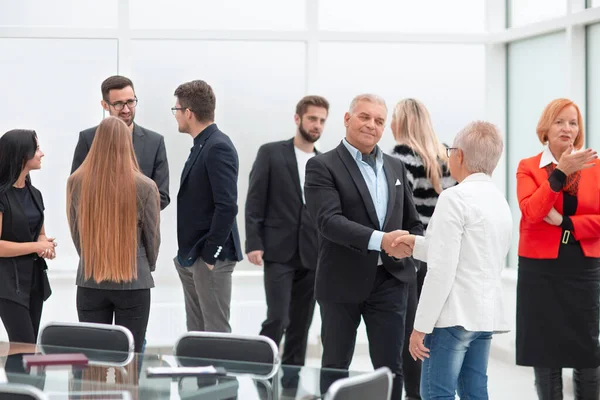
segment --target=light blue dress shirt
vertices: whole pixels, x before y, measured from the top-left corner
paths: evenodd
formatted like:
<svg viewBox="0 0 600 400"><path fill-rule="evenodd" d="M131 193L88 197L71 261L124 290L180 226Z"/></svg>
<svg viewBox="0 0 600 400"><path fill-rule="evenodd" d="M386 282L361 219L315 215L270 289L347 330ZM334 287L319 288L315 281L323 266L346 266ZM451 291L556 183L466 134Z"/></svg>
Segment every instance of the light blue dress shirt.
<svg viewBox="0 0 600 400"><path fill-rule="evenodd" d="M377 215L380 227L378 228L383 229L383 225L386 217L388 202L388 186L385 173L383 169L383 154L380 148L376 146L376 174L372 167L362 159L362 155L360 151L353 146L344 138L343 143L355 161L362 175L370 193ZM385 232L376 229L372 234L368 244L368 250L381 251L381 243ZM378 262L381 264L381 260Z"/></svg>

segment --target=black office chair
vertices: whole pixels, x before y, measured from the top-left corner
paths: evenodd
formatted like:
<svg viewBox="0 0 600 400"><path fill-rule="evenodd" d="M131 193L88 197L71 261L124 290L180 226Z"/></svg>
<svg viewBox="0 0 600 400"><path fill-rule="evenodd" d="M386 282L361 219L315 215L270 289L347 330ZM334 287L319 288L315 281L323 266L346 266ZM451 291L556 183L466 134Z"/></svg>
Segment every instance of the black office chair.
<svg viewBox="0 0 600 400"><path fill-rule="evenodd" d="M392 382L393 376L388 367L382 367L372 372L335 381L329 388L323 400L362 400L366 399L375 400L390 400L392 389Z"/></svg>
<svg viewBox="0 0 600 400"><path fill-rule="evenodd" d="M179 366L201 366L212 365L216 367L223 367L231 374L248 374L265 379L273 377L278 371L280 364L277 346L270 338L263 336L238 335L226 333L204 332L193 331L185 334L178 339L174 347L174 352Z"/></svg>
<svg viewBox="0 0 600 400"><path fill-rule="evenodd" d="M0 400L48 400L48 397L39 389L29 385L17 384L0 384Z"/></svg>
<svg viewBox="0 0 600 400"><path fill-rule="evenodd" d="M92 323L80 323L50 322L41 329L38 336L38 346L43 354L70 353L84 353L88 358L89 364L107 367L124 367L131 362L134 356L134 341L133 336L127 328L115 325Z"/></svg>
<svg viewBox="0 0 600 400"><path fill-rule="evenodd" d="M203 332L193 331L185 334L178 339L174 347L174 354L179 366L212 366L225 368L229 376L242 375L249 375L256 381L264 386L268 398L273 398L274 389L269 381L279 372L280 362L278 355L278 349L274 341L267 337L261 336L238 335L227 333ZM277 378L272 380L276 382Z"/></svg>

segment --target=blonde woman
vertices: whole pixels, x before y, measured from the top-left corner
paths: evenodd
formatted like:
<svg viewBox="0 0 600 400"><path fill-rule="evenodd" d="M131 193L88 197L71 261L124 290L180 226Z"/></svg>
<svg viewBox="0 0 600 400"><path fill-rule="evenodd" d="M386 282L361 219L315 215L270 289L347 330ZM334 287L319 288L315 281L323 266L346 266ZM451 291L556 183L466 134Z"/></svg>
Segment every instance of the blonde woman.
<svg viewBox="0 0 600 400"><path fill-rule="evenodd" d="M441 143L434 132L429 112L420 101L408 98L398 102L393 111L391 126L392 131L397 144L393 150L392 155L402 160L406 167L408 181L412 189L414 202L422 223L426 229L435 208L439 194L445 189L455 185L456 181L451 177L447 162L446 146ZM421 370L421 362L412 358L408 350L408 339L412 331L417 305L427 269L425 262L420 264L416 282L410 285L406 321L406 332L403 355L403 365L406 395L406 400L421 399L419 392Z"/></svg>
<svg viewBox="0 0 600 400"><path fill-rule="evenodd" d="M160 198L156 184L140 172L133 148L131 134L124 122L115 117L109 117L100 123L88 155L83 163L67 181L67 212L72 238L80 257L77 275L77 310L80 321L111 324L114 318L115 324L126 327L132 332L135 343L135 352L141 352L148 321L150 306L150 288L155 287L151 273L155 268L160 242L159 224Z"/></svg>

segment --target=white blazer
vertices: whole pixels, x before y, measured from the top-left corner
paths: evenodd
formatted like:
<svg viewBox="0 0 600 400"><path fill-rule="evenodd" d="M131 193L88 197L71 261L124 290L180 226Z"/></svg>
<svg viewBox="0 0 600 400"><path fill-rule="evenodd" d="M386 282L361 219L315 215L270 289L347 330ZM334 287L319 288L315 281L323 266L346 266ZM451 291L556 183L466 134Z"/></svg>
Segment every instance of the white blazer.
<svg viewBox="0 0 600 400"><path fill-rule="evenodd" d="M428 269L417 310L414 329L430 334L435 326L439 328L461 326L468 331L505 332L509 329L504 310L501 282L501 275L511 243L512 229L512 215L506 199L493 183L488 175L477 173L469 176L456 186L446 189L441 193L424 237L416 236L413 257L428 263Z"/></svg>

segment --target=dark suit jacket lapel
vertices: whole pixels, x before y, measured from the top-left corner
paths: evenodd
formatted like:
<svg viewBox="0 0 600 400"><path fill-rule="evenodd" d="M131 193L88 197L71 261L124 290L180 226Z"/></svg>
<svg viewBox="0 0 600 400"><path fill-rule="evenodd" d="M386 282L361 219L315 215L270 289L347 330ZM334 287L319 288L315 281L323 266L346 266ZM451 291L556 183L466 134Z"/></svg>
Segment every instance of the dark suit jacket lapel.
<svg viewBox="0 0 600 400"><path fill-rule="evenodd" d="M183 184L191 169L194 164L197 160L206 142L213 133L218 130L217 126L213 123L214 124L208 126L204 131L200 133L201 136L197 145L195 144L192 152L185 164L183 172L181 177L180 186Z"/></svg>
<svg viewBox="0 0 600 400"><path fill-rule="evenodd" d="M379 222L372 198L361 172L355 161L342 142L336 150L345 165L355 184L365 204L369 216L374 225L378 229L380 229Z"/></svg>
<svg viewBox="0 0 600 400"><path fill-rule="evenodd" d="M134 127L132 136L134 151L136 155L138 162L142 159L143 155L144 148L145 142L145 134L141 127L134 123Z"/></svg>
<svg viewBox="0 0 600 400"><path fill-rule="evenodd" d="M397 179L396 174L392 167L387 163L384 156L383 170L385 173L388 186L388 201L386 214L385 221L383 227L385 228L391 217L394 210L395 201L396 193L396 188L395 183Z"/></svg>
<svg viewBox="0 0 600 400"><path fill-rule="evenodd" d="M293 139L285 142L283 148L284 146L283 156L288 169L291 175L294 187L299 199L302 199L302 194L300 186L300 181L297 160L294 149Z"/></svg>

